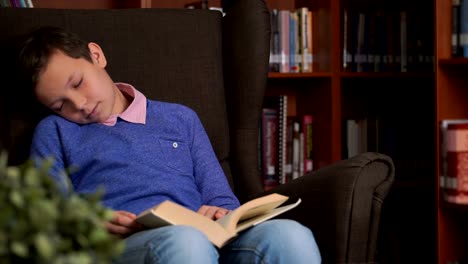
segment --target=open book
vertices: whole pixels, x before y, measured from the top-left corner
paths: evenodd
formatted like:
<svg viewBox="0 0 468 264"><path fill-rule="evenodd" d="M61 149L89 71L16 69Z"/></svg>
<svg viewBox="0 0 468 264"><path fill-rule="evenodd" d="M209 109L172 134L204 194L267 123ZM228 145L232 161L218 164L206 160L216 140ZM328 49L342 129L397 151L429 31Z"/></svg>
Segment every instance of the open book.
<svg viewBox="0 0 468 264"><path fill-rule="evenodd" d="M287 211L297 206L301 201L299 198L295 203L279 207L283 203L290 197L274 193L261 197L257 198L245 203L222 218L215 221L196 212L170 201L165 201L139 214L136 220L147 227L154 228L169 225L186 225L194 227L203 232L214 245L220 248L236 236L240 232L252 226L256 225Z"/></svg>

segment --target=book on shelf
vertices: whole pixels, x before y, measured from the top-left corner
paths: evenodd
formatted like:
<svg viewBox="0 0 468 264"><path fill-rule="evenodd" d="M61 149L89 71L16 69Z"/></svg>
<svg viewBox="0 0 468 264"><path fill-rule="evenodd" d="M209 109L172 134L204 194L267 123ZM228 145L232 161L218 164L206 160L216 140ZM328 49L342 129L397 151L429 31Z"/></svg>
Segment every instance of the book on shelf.
<svg viewBox="0 0 468 264"><path fill-rule="evenodd" d="M289 57L290 61L289 63L290 67L289 72L293 73L297 73L300 72L301 67L300 63L299 50L299 42L300 44L299 35L299 26L298 22L299 22L297 9L293 11L290 11L289 34Z"/></svg>
<svg viewBox="0 0 468 264"><path fill-rule="evenodd" d="M460 35L459 37L460 41L460 45L463 57L468 57L468 1L466 0L462 0L460 3Z"/></svg>
<svg viewBox="0 0 468 264"><path fill-rule="evenodd" d="M281 57L280 54L280 45L279 20L279 14L277 9L273 9L270 13L271 30L270 47L269 71L272 72L280 72Z"/></svg>
<svg viewBox="0 0 468 264"><path fill-rule="evenodd" d="M278 110L274 108L263 108L262 111L261 124L260 131L261 129L260 148L261 152L260 153L261 167L260 167L263 185L266 191L279 185L279 177L278 168L279 164L278 160L278 147L279 143L278 130L279 126L278 124L279 120Z"/></svg>
<svg viewBox="0 0 468 264"><path fill-rule="evenodd" d="M304 143L303 144L303 174L310 173L313 169L313 116L310 114L306 114L302 116L303 138Z"/></svg>
<svg viewBox="0 0 468 264"><path fill-rule="evenodd" d="M407 72L408 70L408 49L407 51L408 46L407 27L408 27L407 22L407 12L405 11L401 11L400 14L400 39L399 37L400 43L400 72Z"/></svg>
<svg viewBox="0 0 468 264"><path fill-rule="evenodd" d="M342 18L343 23L342 38L342 69L346 72L398 72L421 71L428 71L432 69L433 61L433 47L431 40L432 35L426 30L420 30L425 27L419 13L411 9L393 10L382 9L370 10L362 10L354 8L344 8Z"/></svg>
<svg viewBox="0 0 468 264"><path fill-rule="evenodd" d="M306 7L302 7L297 10L299 22L298 30L299 34L299 44L300 66L300 72L312 72L312 60L311 53L310 49L312 40L311 21L312 12Z"/></svg>
<svg viewBox="0 0 468 264"><path fill-rule="evenodd" d="M312 171L314 167L313 158L314 153L313 142L313 114L305 114L297 116L288 116L288 95L270 95L264 97L262 112L262 119L259 130L259 167L261 172L264 189L268 190L278 185L286 183L303 175Z"/></svg>
<svg viewBox="0 0 468 264"><path fill-rule="evenodd" d="M239 207L216 221L171 201L167 200L155 206L144 211L138 215L136 221L149 228L156 228L171 225L185 225L193 227L203 232L212 243L219 248L221 248L234 238L242 231L266 221L296 207L301 201L300 199L291 204L280 206L289 199L289 197L275 193L251 200L243 204Z"/></svg>
<svg viewBox="0 0 468 264"><path fill-rule="evenodd" d="M367 118L362 118L360 119L350 119L346 120L346 136L347 158L352 157L357 155L361 153L367 152Z"/></svg>
<svg viewBox="0 0 468 264"><path fill-rule="evenodd" d="M270 71L275 72L290 73L309 72L313 71L313 63L314 57L313 53L315 49L313 34L313 16L314 12L310 11L307 7L302 7L294 10L283 10L273 9L270 13L271 28L272 32L270 42Z"/></svg>
<svg viewBox="0 0 468 264"><path fill-rule="evenodd" d="M287 95L280 95L276 96L265 96L263 104L262 126L261 130L262 134L261 140L262 150L260 154L262 158L262 172L265 189L269 189L279 184L285 183L288 171L287 160L287 102L288 104ZM275 169L273 173L273 165Z"/></svg>
<svg viewBox="0 0 468 264"><path fill-rule="evenodd" d="M16 1L10 0L0 0L0 7L5 7L24 8L33 8L34 6L31 0L14 0Z"/></svg>
<svg viewBox="0 0 468 264"><path fill-rule="evenodd" d="M307 26L306 30L307 44L307 54L305 54L306 58L306 62L308 65L308 69L304 70L307 72L313 72L317 68L316 64L317 64L316 58L317 50L317 39L314 35L315 29L314 31L315 26L317 23L315 18L317 14L313 11L309 10L307 12L307 20L306 18Z"/></svg>
<svg viewBox="0 0 468 264"><path fill-rule="evenodd" d="M357 38L355 59L356 65L356 71L361 72L368 71L367 67L368 59L367 53L368 51L368 45L367 47L368 40L367 36L368 30L368 25L367 27L368 21L368 16L364 13L358 13L357 24Z"/></svg>
<svg viewBox="0 0 468 264"><path fill-rule="evenodd" d="M282 183L286 183L292 180L293 178L293 147L294 125L294 121L292 117L288 116L286 118L286 143L285 148L286 146L285 153L285 169L284 167L285 175L284 182L279 182Z"/></svg>
<svg viewBox="0 0 468 264"><path fill-rule="evenodd" d="M287 136L288 136L287 132L288 128L287 125L288 104L287 95L279 95L279 101L278 122L279 129L278 132L278 138L279 149L278 153L279 159L278 158L279 176L279 184L283 184L287 182L288 167L287 164L287 157L288 153L287 148Z"/></svg>
<svg viewBox="0 0 468 264"><path fill-rule="evenodd" d="M343 61L342 67L344 72L350 72L354 71L355 68L353 64L354 62L354 57L353 59L354 54L353 49L354 51L353 43L354 45L353 36L354 38L352 26L353 24L352 20L354 16L350 15L350 11L348 9L344 9L343 12L343 54L342 63Z"/></svg>
<svg viewBox="0 0 468 264"><path fill-rule="evenodd" d="M468 204L468 120L462 119L453 119L451 120L442 120L440 123L440 145L440 181L439 185L443 193L443 196L446 201L459 204Z"/></svg>
<svg viewBox="0 0 468 264"><path fill-rule="evenodd" d="M290 43L289 39L290 33L289 34L290 28L290 15L291 15L289 10L280 10L279 15L278 24L280 40L280 72L285 73L290 72Z"/></svg>
<svg viewBox="0 0 468 264"><path fill-rule="evenodd" d="M461 2L464 0L452 0L452 9L451 30L452 30L451 37L451 51L452 57L458 57L462 56L463 52L460 35L461 31Z"/></svg>
<svg viewBox="0 0 468 264"><path fill-rule="evenodd" d="M295 179L302 175L301 172L301 161L300 163L301 155L301 126L299 121L295 118L292 121L293 130L292 147L292 179Z"/></svg>
<svg viewBox="0 0 468 264"><path fill-rule="evenodd" d="M361 153L368 152L377 152L386 151L383 145L385 145L384 139L381 135L383 129L380 118L374 117L363 117L365 118L349 119L345 120L344 142L345 142L344 146L345 150L344 153L344 157L349 158Z"/></svg>

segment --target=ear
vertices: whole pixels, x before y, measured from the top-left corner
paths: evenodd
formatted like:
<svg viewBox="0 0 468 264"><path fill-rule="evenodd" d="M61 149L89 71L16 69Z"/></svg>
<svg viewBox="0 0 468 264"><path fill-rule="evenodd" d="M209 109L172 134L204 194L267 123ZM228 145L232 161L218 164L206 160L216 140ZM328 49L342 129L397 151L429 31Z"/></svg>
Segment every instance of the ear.
<svg viewBox="0 0 468 264"><path fill-rule="evenodd" d="M107 65L107 61L103 52L100 46L97 44L93 42L89 42L91 43L88 43L88 46L93 63L103 68Z"/></svg>

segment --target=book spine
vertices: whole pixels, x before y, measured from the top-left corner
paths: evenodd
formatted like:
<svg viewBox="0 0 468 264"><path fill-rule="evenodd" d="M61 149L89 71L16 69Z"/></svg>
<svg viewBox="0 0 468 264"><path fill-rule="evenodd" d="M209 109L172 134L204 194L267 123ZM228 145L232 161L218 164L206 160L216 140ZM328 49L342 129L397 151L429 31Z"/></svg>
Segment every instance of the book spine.
<svg viewBox="0 0 468 264"><path fill-rule="evenodd" d="M278 164L279 170L279 183L282 184L286 183L287 179L286 180L287 167L286 169L287 157L287 151L286 147L287 143L287 105L287 95L281 95L279 98L279 121L278 119L279 127L279 166Z"/></svg>
<svg viewBox="0 0 468 264"><path fill-rule="evenodd" d="M314 30L314 22L315 12L313 12L309 10L307 14L307 38L308 52L306 55L306 60L309 65L308 66L311 72L315 70L313 69L317 67L316 66L314 67L315 62L316 58L315 53L316 55L316 46L314 43L315 40L314 35L315 31Z"/></svg>
<svg viewBox="0 0 468 264"><path fill-rule="evenodd" d="M357 38L356 55L355 60L356 58L356 71L358 72L362 72L366 71L367 67L367 56L366 37L367 25L366 18L366 14L362 13L359 13L358 19L357 30Z"/></svg>
<svg viewBox="0 0 468 264"><path fill-rule="evenodd" d="M301 72L310 72L312 71L311 66L308 60L309 52L310 54L309 47L309 35L308 28L309 18L308 20L309 13L308 8L304 7L302 8L301 8L299 13L300 17L299 16L300 22L300 31L299 29L300 35L300 44L301 66Z"/></svg>
<svg viewBox="0 0 468 264"><path fill-rule="evenodd" d="M407 12L401 10L400 15L400 57L401 55L400 62L400 71L403 72L407 72L408 63L407 58L408 60L407 51Z"/></svg>
<svg viewBox="0 0 468 264"><path fill-rule="evenodd" d="M463 57L468 57L468 1L465 0L460 3L461 14L460 17L461 24L460 25L460 45L463 53Z"/></svg>
<svg viewBox="0 0 468 264"><path fill-rule="evenodd" d="M345 9L343 12L343 52L342 65L343 71L351 71L351 69L352 57L350 47L351 49L351 37L350 35L351 31L349 23L350 23L349 11Z"/></svg>
<svg viewBox="0 0 468 264"><path fill-rule="evenodd" d="M279 13L279 24L280 46L280 72L284 73L288 73L290 69L289 60L290 60L289 55L289 28L290 14L289 10L280 10Z"/></svg>
<svg viewBox="0 0 468 264"><path fill-rule="evenodd" d="M303 118L303 122L304 144L304 174L311 172L313 169L313 116L311 115L304 115Z"/></svg>
<svg viewBox="0 0 468 264"><path fill-rule="evenodd" d="M451 36L451 52L453 57L459 57L462 55L462 51L460 43L460 36L461 10L461 2L464 0L452 0L452 14L451 27L452 31Z"/></svg>
<svg viewBox="0 0 468 264"><path fill-rule="evenodd" d="M299 45L298 36L298 13L295 11L290 11L289 37L289 48L290 68L290 72L296 73L300 72L299 60L298 51L298 43Z"/></svg>
<svg viewBox="0 0 468 264"><path fill-rule="evenodd" d="M263 182L265 190L269 190L278 185L278 170L277 166L278 162L278 133L278 112L276 109L268 108L263 108L262 111L262 174Z"/></svg>
<svg viewBox="0 0 468 264"><path fill-rule="evenodd" d="M292 168L292 179L295 179L301 176L300 171L300 159L301 157L300 152L301 154L300 147L300 124L297 120L293 120L293 144L292 149L293 147Z"/></svg>
<svg viewBox="0 0 468 264"><path fill-rule="evenodd" d="M278 10L274 8L271 12L270 16L271 20L271 28L270 51L270 62L269 60L270 68L270 72L279 72L280 70L280 50L279 52L280 46L280 39L278 27Z"/></svg>
<svg viewBox="0 0 468 264"><path fill-rule="evenodd" d="M285 173L286 183L292 180L293 176L293 121L292 117L287 117L286 128L286 158Z"/></svg>
<svg viewBox="0 0 468 264"><path fill-rule="evenodd" d="M352 119L348 119L347 121L346 119L346 138L347 154L347 158L353 157L359 153L359 149L358 145L359 139L359 132L357 120Z"/></svg>

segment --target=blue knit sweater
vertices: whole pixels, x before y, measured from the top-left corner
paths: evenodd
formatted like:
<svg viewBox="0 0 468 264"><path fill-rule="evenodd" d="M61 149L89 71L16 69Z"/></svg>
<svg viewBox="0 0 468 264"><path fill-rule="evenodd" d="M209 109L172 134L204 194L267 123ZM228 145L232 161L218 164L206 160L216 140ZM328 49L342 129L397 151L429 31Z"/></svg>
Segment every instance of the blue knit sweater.
<svg viewBox="0 0 468 264"><path fill-rule="evenodd" d="M201 205L210 205L233 209L239 206L239 202L231 190L220 165L215 155L207 135L196 113L183 105L147 100L147 109L146 124L130 123L119 118L115 127L96 123L85 125L77 124L55 115L48 116L38 124L35 131L31 148L31 156L35 158L54 157L55 163L52 174L60 182L60 173L69 168L77 168L69 176L75 191L82 193L95 192L100 185L105 189L103 204L115 210L125 210L137 214L146 209L167 199L174 201L193 210L198 210Z"/></svg>

